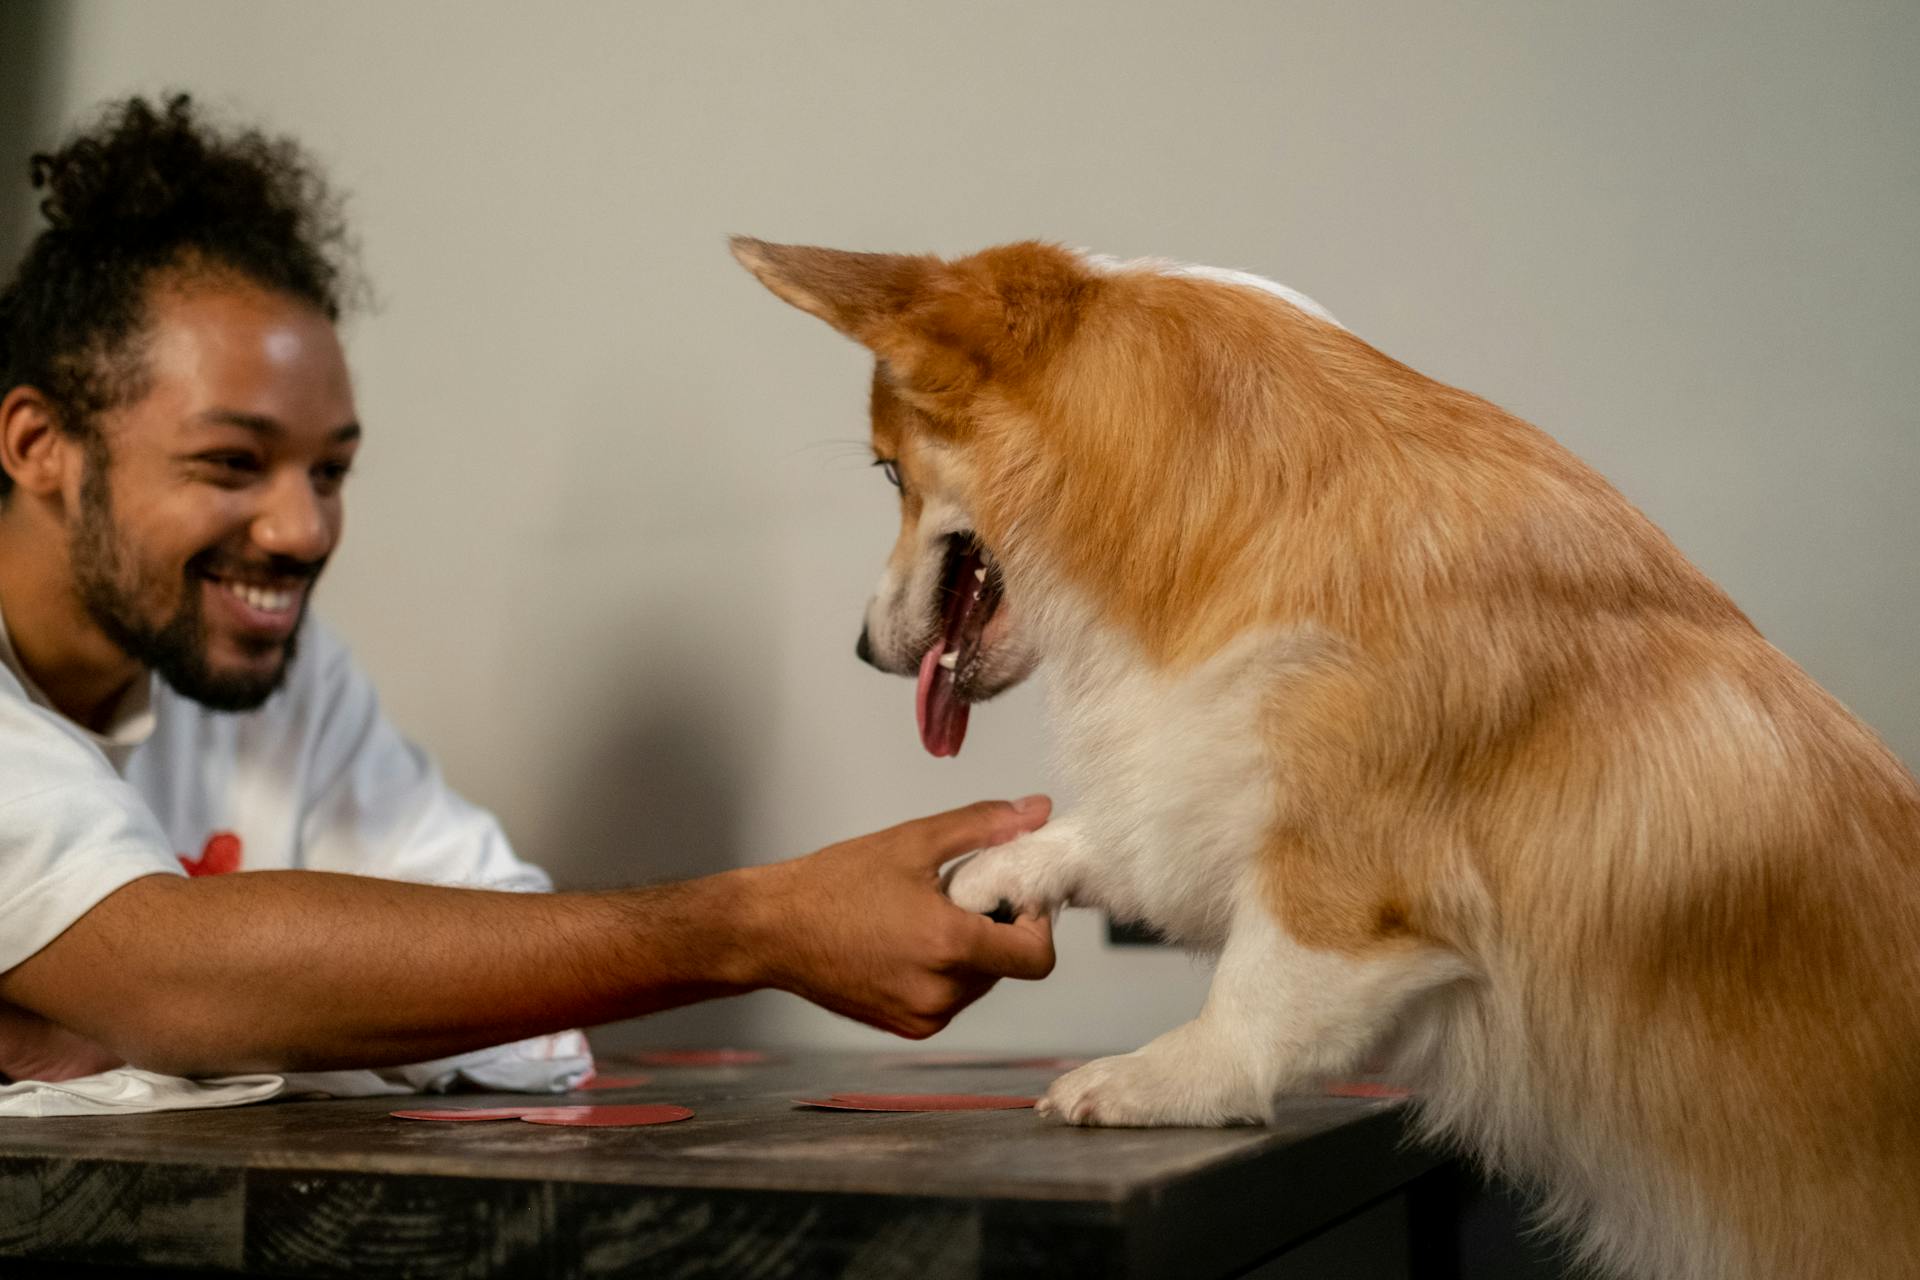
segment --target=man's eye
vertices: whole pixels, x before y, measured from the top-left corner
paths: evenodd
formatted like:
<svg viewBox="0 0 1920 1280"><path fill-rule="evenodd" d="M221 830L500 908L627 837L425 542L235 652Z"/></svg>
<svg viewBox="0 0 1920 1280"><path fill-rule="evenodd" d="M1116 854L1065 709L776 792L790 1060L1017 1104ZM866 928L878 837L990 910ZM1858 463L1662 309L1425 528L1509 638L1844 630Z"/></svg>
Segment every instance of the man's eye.
<svg viewBox="0 0 1920 1280"><path fill-rule="evenodd" d="M200 456L198 460L202 463L217 471L239 474L253 474L262 470L260 460L253 455L242 453L214 453Z"/></svg>
<svg viewBox="0 0 1920 1280"><path fill-rule="evenodd" d="M889 483L898 490L902 488L902 482L897 462L891 459L879 459L873 464L881 469L883 474Z"/></svg>
<svg viewBox="0 0 1920 1280"><path fill-rule="evenodd" d="M343 484L351 470L351 463L325 463L316 467L314 471L315 478L324 485L331 488L336 488Z"/></svg>

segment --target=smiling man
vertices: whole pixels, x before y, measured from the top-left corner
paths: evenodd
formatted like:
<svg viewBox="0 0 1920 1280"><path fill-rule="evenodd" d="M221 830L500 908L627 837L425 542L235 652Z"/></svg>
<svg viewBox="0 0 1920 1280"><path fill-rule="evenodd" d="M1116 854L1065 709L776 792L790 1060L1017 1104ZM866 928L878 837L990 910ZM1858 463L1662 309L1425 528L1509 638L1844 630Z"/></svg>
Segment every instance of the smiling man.
<svg viewBox="0 0 1920 1280"><path fill-rule="evenodd" d="M20 488L62 500L19 507L36 543L51 547L55 512L73 510L64 563L44 564L47 591L23 594L16 647L28 668L45 671L42 689L94 729L110 717L116 698L137 686L144 667L156 672L179 694L216 710L251 710L282 684L294 653L310 587L340 535L342 487L359 437L344 363L327 317L211 263L151 282L145 361L148 392L79 436L77 451L62 448L58 409L44 394L21 387ZM27 637L64 637L44 655L33 653ZM98 644L72 645L91 630ZM57 616L35 617L35 605Z"/></svg>
<svg viewBox="0 0 1920 1280"><path fill-rule="evenodd" d="M112 109L95 129L32 164L47 221L0 300L0 1078L55 1081L127 1063L178 1074L412 1065L415 1084L465 1077L499 1087L560 1088L585 1068L565 1029L770 986L902 1035L929 1035L1003 976L1044 977L1054 959L1046 920L1000 924L955 909L937 888L942 862L1041 825L1046 802L983 803L778 863L677 884L603 894L549 894L547 877L515 856L493 818L459 797L381 715L370 683L308 607L312 587L342 535L343 487L362 433L339 337L342 227L318 179L290 143L211 129L178 97L157 109L137 98Z"/></svg>

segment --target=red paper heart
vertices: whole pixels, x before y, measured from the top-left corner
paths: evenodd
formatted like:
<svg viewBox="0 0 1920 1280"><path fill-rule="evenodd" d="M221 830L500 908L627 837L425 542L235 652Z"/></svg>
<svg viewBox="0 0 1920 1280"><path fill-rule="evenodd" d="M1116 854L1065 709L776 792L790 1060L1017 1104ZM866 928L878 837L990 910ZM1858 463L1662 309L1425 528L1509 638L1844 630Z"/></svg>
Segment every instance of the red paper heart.
<svg viewBox="0 0 1920 1280"><path fill-rule="evenodd" d="M575 1127L634 1127L670 1123L691 1118L694 1113L686 1107L662 1104L618 1105L547 1107L530 1110L520 1115L521 1121L539 1125Z"/></svg>
<svg viewBox="0 0 1920 1280"><path fill-rule="evenodd" d="M212 834L205 843L201 855L195 860L179 854L179 860L189 876L194 877L223 874L238 870L242 859L242 842L238 835L230 831L220 831Z"/></svg>

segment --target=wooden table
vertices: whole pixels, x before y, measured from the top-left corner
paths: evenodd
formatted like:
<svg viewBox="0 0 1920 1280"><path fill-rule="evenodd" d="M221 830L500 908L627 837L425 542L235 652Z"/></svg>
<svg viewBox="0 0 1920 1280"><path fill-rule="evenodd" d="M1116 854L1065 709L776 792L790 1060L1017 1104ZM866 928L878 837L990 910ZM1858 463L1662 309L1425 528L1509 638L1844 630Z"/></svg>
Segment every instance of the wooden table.
<svg viewBox="0 0 1920 1280"><path fill-rule="evenodd" d="M29 1274L34 1259L56 1276L119 1275L133 1267L251 1275L379 1277L430 1276L862 1277L866 1280L1031 1277L1410 1277L1410 1187L1443 1158L1408 1143L1394 1103L1333 1097L1290 1100L1272 1127L1223 1130L1085 1130L1045 1123L1026 1110L948 1114L856 1114L795 1108L792 1099L838 1091L1040 1093L1055 1069L907 1065L912 1055L785 1054L758 1066L638 1068L603 1062L605 1073L649 1071L649 1083L556 1099L474 1093L430 1104L411 1099L289 1101L232 1109L114 1117L0 1120L0 1275ZM399 1106L674 1101L697 1112L691 1121L643 1129L561 1129L516 1122L436 1124L390 1118Z"/></svg>

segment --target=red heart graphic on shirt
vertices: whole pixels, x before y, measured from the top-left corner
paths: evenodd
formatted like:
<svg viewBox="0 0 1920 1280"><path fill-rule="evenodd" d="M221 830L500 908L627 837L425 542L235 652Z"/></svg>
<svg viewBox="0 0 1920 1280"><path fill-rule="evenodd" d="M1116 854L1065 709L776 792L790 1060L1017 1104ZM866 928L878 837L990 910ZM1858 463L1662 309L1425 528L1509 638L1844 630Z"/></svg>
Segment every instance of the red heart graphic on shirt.
<svg viewBox="0 0 1920 1280"><path fill-rule="evenodd" d="M243 844L237 834L229 831L220 831L212 834L206 842L199 858L195 859L180 854L179 860L189 875L195 877L228 873L240 869Z"/></svg>

